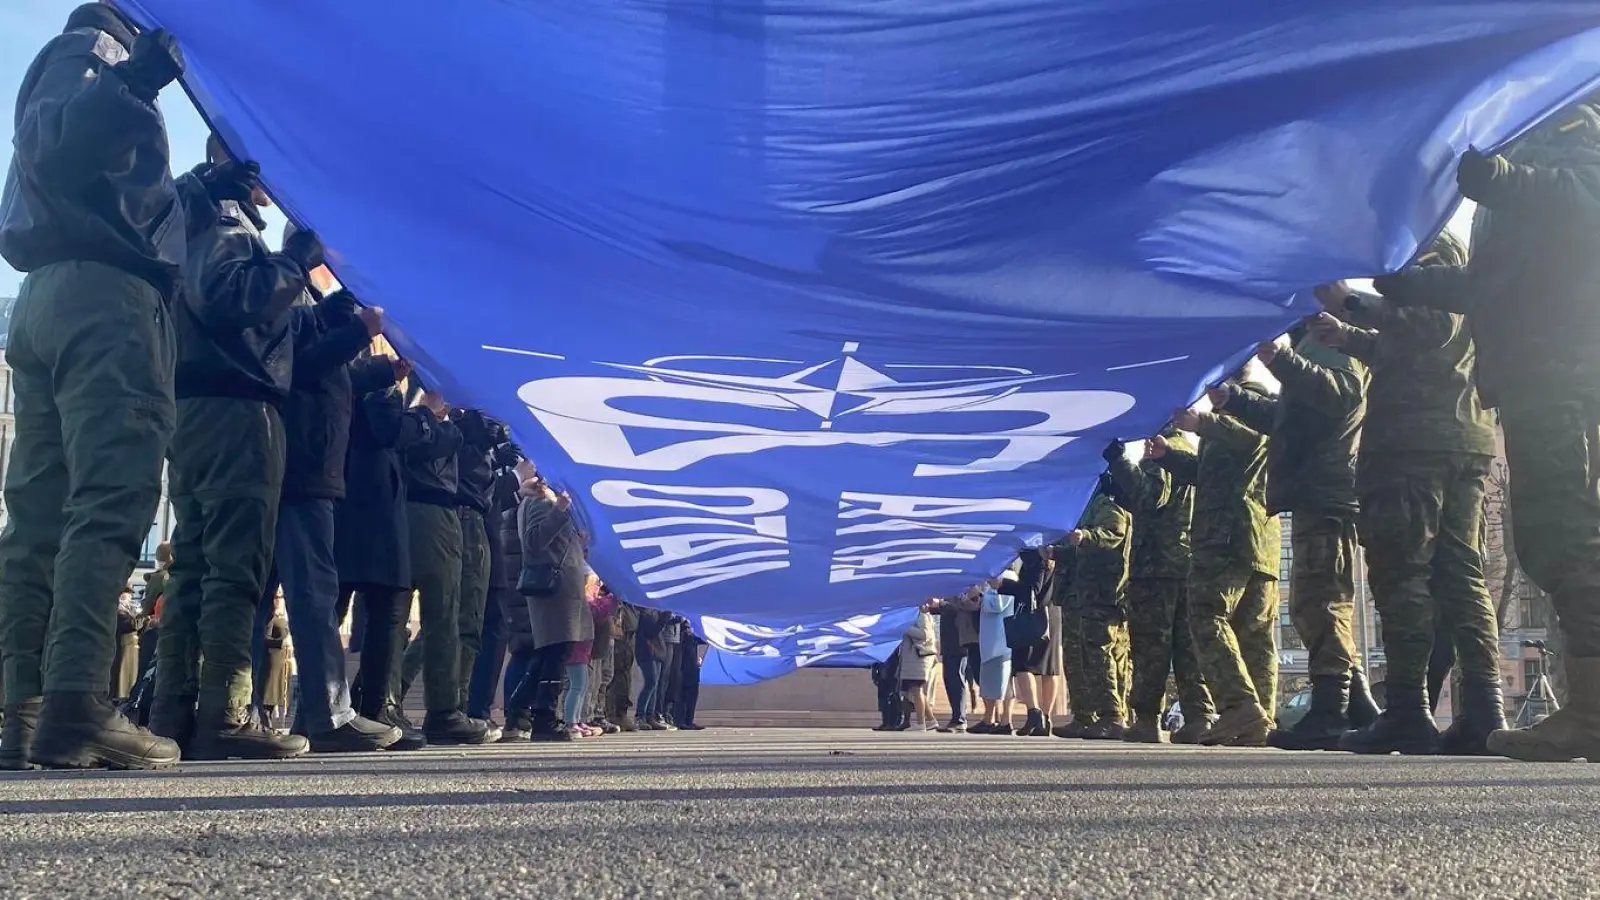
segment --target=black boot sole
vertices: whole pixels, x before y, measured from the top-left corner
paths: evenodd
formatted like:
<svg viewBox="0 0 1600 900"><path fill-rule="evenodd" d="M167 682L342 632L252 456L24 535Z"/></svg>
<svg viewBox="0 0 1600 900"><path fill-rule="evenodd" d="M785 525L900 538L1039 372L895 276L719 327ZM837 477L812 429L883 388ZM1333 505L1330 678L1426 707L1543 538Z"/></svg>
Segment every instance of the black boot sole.
<svg viewBox="0 0 1600 900"><path fill-rule="evenodd" d="M36 742L31 755L32 760L38 767L52 769L108 769L126 771L164 769L176 766L180 759L179 755L154 757L140 754L132 754L106 747L87 745L61 750L54 750L47 745L42 749Z"/></svg>

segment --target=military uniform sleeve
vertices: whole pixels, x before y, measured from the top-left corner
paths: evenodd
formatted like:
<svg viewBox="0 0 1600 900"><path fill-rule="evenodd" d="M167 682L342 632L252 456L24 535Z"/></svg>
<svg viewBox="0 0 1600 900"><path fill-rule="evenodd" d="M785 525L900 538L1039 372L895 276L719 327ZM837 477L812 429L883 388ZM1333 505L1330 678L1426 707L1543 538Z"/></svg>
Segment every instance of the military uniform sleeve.
<svg viewBox="0 0 1600 900"><path fill-rule="evenodd" d="M1379 339L1380 331L1369 328L1353 325L1346 333L1344 345L1341 349L1352 358L1359 360L1370 365L1377 359L1380 345Z"/></svg>
<svg viewBox="0 0 1600 900"><path fill-rule="evenodd" d="M1370 363L1379 351L1379 333L1385 337L1384 343L1399 343L1409 348L1434 349L1445 347L1460 331L1461 321L1456 314L1422 306L1398 306L1387 301L1384 297L1365 293L1353 294L1355 304L1347 303L1343 318L1353 329L1347 335L1344 351L1354 358Z"/></svg>
<svg viewBox="0 0 1600 900"><path fill-rule="evenodd" d="M1223 411L1238 419L1252 429L1264 433L1270 433L1273 429L1277 414L1279 399L1247 391L1235 390Z"/></svg>
<svg viewBox="0 0 1600 900"><path fill-rule="evenodd" d="M95 53L83 34L59 36L41 55L48 58L34 84L25 86L26 96L20 103L13 143L18 166L41 183L63 192L79 192L102 173L117 168L136 146L156 140L164 128L158 109L134 96L105 60ZM109 38L103 38L101 46L111 45L122 52Z"/></svg>
<svg viewBox="0 0 1600 900"><path fill-rule="evenodd" d="M1130 517L1126 511L1109 499L1104 499L1094 504L1090 520L1080 529L1084 534L1082 545L1104 550L1114 550L1124 546L1128 537Z"/></svg>
<svg viewBox="0 0 1600 900"><path fill-rule="evenodd" d="M1268 368L1282 383L1286 392L1292 392L1295 402L1304 404L1329 417L1340 418L1347 416L1359 406L1363 397L1366 379L1364 366L1354 363L1355 371L1327 367L1312 363L1291 349L1285 349L1278 352ZM1264 430L1252 423L1248 423L1260 430Z"/></svg>
<svg viewBox="0 0 1600 900"><path fill-rule="evenodd" d="M1142 467L1123 457L1110 465L1109 469L1119 488L1140 509L1162 509L1167 505L1171 494L1171 477L1159 467Z"/></svg>
<svg viewBox="0 0 1600 900"><path fill-rule="evenodd" d="M1493 174L1474 190L1477 202L1491 210L1505 210L1517 207L1538 211L1539 215L1573 223L1586 222L1591 223L1600 218L1600 168L1589 166L1566 167L1538 166L1515 163L1502 156L1492 157Z"/></svg>
<svg viewBox="0 0 1600 900"><path fill-rule="evenodd" d="M1169 447L1165 454L1157 460L1162 470L1169 474L1178 485L1196 485L1198 471L1198 454L1191 450Z"/></svg>
<svg viewBox="0 0 1600 900"><path fill-rule="evenodd" d="M1447 265L1411 266L1396 274L1375 279L1386 301L1399 307L1425 307L1446 312L1465 314L1471 312L1471 277L1469 268Z"/></svg>
<svg viewBox="0 0 1600 900"><path fill-rule="evenodd" d="M1197 432L1204 440L1214 440L1221 444L1241 448L1253 447L1263 440L1264 435L1237 418L1213 413L1200 413Z"/></svg>

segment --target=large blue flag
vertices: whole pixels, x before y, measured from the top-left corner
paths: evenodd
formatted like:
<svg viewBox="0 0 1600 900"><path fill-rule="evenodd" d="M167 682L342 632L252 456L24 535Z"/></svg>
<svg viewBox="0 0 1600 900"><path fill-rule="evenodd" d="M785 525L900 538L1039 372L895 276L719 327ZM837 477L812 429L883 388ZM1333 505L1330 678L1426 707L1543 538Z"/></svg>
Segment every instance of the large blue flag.
<svg viewBox="0 0 1600 900"><path fill-rule="evenodd" d="M628 599L784 635L778 655L802 653L796 623L843 622L963 588L1076 520L1109 438L1145 436L1255 341L1276 335L1309 307L1295 296L1318 282L1398 268L1454 208L1453 162L1467 146L1494 147L1593 86L1600 71L1600 3L1472 0L1241 0L1228 4L1130 0L421 0L122 0L138 18L173 30L189 54L189 86L234 151L259 161L275 198L326 238L342 282L391 313L402 346L451 400L504 416L544 471L575 493L593 533L592 565ZM891 641L892 616L875 620L874 647Z"/></svg>

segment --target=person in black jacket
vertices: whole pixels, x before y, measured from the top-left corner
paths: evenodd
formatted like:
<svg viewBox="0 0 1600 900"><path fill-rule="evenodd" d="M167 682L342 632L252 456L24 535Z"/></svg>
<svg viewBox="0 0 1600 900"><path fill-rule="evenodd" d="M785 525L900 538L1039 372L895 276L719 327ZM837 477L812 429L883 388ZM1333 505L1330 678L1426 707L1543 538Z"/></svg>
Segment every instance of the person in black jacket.
<svg viewBox="0 0 1600 900"><path fill-rule="evenodd" d="M489 721L507 652L507 621L511 603L522 604L522 598L512 590L517 574L508 569L501 529L505 512L517 508L517 492L520 482L513 462L512 466L500 469L496 475L490 514L485 519L490 532L489 549L490 561L488 595L483 621L481 645L469 679L467 713L469 717ZM508 441L509 453L521 460L521 451Z"/></svg>
<svg viewBox="0 0 1600 900"><path fill-rule="evenodd" d="M462 570L462 534L457 508L458 473L457 454L464 440L460 430L448 420L449 408L437 393L424 392L422 402L435 416L440 439L428 445L412 447L406 454L407 513L412 584L418 594L422 622L413 650L408 649L398 683L392 683L396 696L403 699L416 673L424 674L426 714L422 728L429 743L442 745L483 744L491 737L486 723L468 718L460 709L459 607Z"/></svg>
<svg viewBox="0 0 1600 900"><path fill-rule="evenodd" d="M417 749L427 744L422 732L405 717L389 687L398 678L412 602L404 455L415 449L425 455L440 443L454 441L426 407L406 408L403 392L396 386L365 394L353 405L345 467L346 497L336 508L335 553L342 597L351 597L364 611L361 631L351 637L360 650L360 668L351 692L352 702L361 717L402 728L403 738L388 749Z"/></svg>
<svg viewBox="0 0 1600 900"><path fill-rule="evenodd" d="M458 616L458 641L460 709L468 711L469 690L476 660L482 645L491 576L492 555L487 523L494 506L497 474L517 462L505 426L476 409L455 409L449 418L462 431L463 443L457 454L457 509L462 537L462 570Z"/></svg>
<svg viewBox="0 0 1600 900"><path fill-rule="evenodd" d="M115 605L153 520L161 492L161 465L174 428L174 338L168 312L186 251L183 209L170 173L167 131L155 97L185 69L176 40L160 29L134 36L134 28L111 7L89 2L71 13L63 33L46 44L24 75L15 108L13 154L0 205L0 257L26 275L11 319L7 353L19 416L4 492L9 521L0 540L0 623L6 662L5 723L0 735L0 768L115 766L140 769L172 765L180 758L176 744L141 731L119 714L106 695L116 638Z"/></svg>
<svg viewBox="0 0 1600 900"><path fill-rule="evenodd" d="M390 387L410 370L407 364L384 356L352 362L383 328L382 310L375 307L357 309L354 297L341 290L314 304L308 302L296 307L296 354L293 387L283 410L288 449L276 534L276 567L287 603L301 690L300 716L314 752L359 752L383 749L401 739L401 729L360 716L351 706L343 646L334 612L339 597L339 577L335 556L335 506L346 494L344 475L353 393L364 395Z"/></svg>
<svg viewBox="0 0 1600 900"><path fill-rule="evenodd" d="M178 415L170 456L169 485L176 521L170 595L165 605L150 722L153 733L176 740L191 759L288 758L307 752L304 738L278 736L250 716L252 689L251 626L270 569L286 449L281 409L288 396L297 362L293 307L309 289L309 270L321 264L321 245L309 231L283 253L270 252L256 227L253 206L267 202L256 183L255 164L235 162L212 140L207 163L179 180L188 213L189 239L181 300L174 311L178 350L175 385Z"/></svg>

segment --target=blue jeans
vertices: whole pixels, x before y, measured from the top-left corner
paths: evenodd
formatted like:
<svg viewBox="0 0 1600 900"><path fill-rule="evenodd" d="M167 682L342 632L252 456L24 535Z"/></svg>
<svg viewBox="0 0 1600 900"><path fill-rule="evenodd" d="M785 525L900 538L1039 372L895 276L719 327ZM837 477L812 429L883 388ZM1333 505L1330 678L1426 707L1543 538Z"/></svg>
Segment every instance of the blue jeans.
<svg viewBox="0 0 1600 900"><path fill-rule="evenodd" d="M333 731L351 722L356 716L350 702L344 651L335 615L340 585L334 555L334 505L332 500L317 499L281 503L277 525L275 565L283 585L300 686L300 711L308 734L315 735Z"/></svg>
<svg viewBox="0 0 1600 900"><path fill-rule="evenodd" d="M486 603L480 649L475 659L469 683L467 713L471 718L488 719L491 715L501 671L505 663L506 645L504 606L507 590L499 588L490 588ZM510 689L503 696L509 697Z"/></svg>
<svg viewBox="0 0 1600 900"><path fill-rule="evenodd" d="M589 675L589 667L587 663L566 664L566 677L567 681L566 696L563 709L563 720L569 724L579 724L582 720L582 711L586 700Z"/></svg>
<svg viewBox="0 0 1600 900"><path fill-rule="evenodd" d="M661 713L663 661L647 653L639 653L638 662L642 675L642 688L637 701L636 717L647 721Z"/></svg>
<svg viewBox="0 0 1600 900"><path fill-rule="evenodd" d="M953 652L946 652L943 657L942 674L943 684L951 710L951 722L963 723L967 720L965 707L967 696L966 684L968 659L967 648L963 647Z"/></svg>

